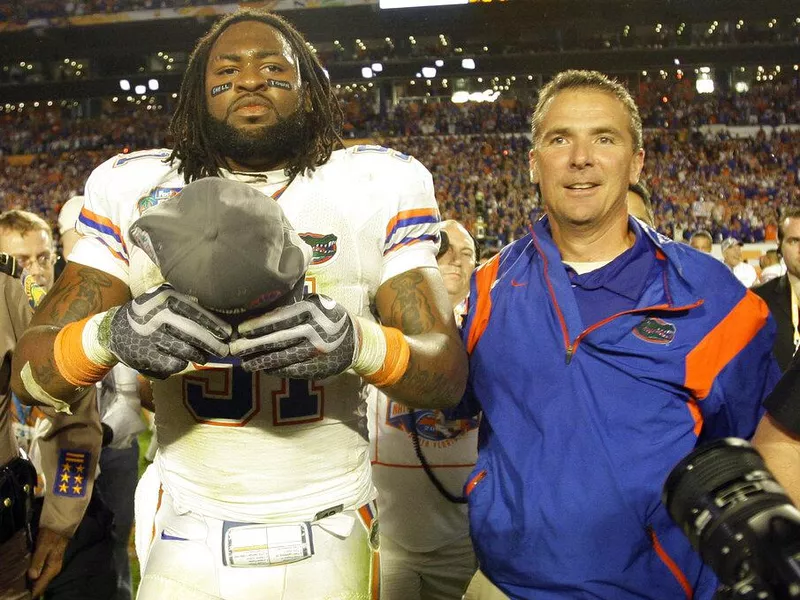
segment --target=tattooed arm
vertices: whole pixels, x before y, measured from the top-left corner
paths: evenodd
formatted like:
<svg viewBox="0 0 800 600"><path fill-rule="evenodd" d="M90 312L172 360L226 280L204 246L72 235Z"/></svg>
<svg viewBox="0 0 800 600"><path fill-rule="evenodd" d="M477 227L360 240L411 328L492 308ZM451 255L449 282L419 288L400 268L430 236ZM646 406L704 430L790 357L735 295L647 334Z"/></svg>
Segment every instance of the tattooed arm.
<svg viewBox="0 0 800 600"><path fill-rule="evenodd" d="M130 300L129 288L122 281L101 271L76 263L70 262L36 311L29 327L18 343L13 355L12 370L12 389L22 401L31 404L42 404L33 398L21 379L21 372L28 363L31 377L47 394L69 404L78 401L86 391L86 387L77 387L64 380L57 369L54 359L54 345L55 337L62 327L69 323L122 304Z"/></svg>
<svg viewBox="0 0 800 600"><path fill-rule="evenodd" d="M467 357L456 327L453 311L438 269L432 268L421 268L405 272L385 282L380 287L376 296L376 304L382 325L399 328L406 337L411 351L408 369L398 383L382 389L385 393L397 401L411 407L428 408L444 408L453 406L459 402L466 386L467 370Z"/></svg>

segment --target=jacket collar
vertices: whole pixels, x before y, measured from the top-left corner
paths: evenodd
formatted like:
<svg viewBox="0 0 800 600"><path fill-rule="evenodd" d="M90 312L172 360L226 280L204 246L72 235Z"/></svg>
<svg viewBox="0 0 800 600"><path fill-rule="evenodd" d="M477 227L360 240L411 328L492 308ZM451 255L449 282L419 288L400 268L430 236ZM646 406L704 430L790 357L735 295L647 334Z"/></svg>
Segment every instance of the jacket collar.
<svg viewBox="0 0 800 600"><path fill-rule="evenodd" d="M695 304L703 299L702 290L698 289L685 275L687 252L699 252L666 237L634 218L629 216L629 228L638 236L643 235L652 243L656 250L656 258L664 262L666 275L666 287L665 292L670 306L683 306ZM551 236L548 216L544 215L533 224L531 232L546 258L552 264L560 264L562 261L560 252Z"/></svg>

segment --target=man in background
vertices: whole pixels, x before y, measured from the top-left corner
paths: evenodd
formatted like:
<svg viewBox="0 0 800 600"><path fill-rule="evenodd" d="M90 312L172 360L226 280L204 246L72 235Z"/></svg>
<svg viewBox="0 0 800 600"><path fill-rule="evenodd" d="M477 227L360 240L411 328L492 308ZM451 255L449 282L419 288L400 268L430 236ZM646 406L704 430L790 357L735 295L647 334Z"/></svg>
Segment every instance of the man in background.
<svg viewBox="0 0 800 600"><path fill-rule="evenodd" d="M723 257L723 262L746 288L752 287L757 282L757 274L754 267L742 259L742 250L743 242L732 237L728 237L721 243L721 250Z"/></svg>
<svg viewBox="0 0 800 600"><path fill-rule="evenodd" d="M13 428L12 409L12 394L9 386L11 354L30 317L30 311L19 279L12 277L15 265L12 258L7 255L0 255L0 349L2 360L0 371L0 498L14 499L7 503L0 504L0 600L30 600L26 576L30 560L28 544L30 531L26 506L31 500L36 479L33 465L20 454ZM56 564L60 562L60 558L54 556Z"/></svg>
<svg viewBox="0 0 800 600"><path fill-rule="evenodd" d="M758 281L760 286L772 280L781 276L785 273L785 268L781 262L780 249L769 249L759 258L759 265L761 270Z"/></svg>
<svg viewBox="0 0 800 600"><path fill-rule="evenodd" d="M73 414L43 406L34 413L14 400L9 389L8 397L15 413L22 411L17 417L23 443L32 445L31 451L44 486L42 504L37 503L33 529L39 528L27 577L33 582L33 598L47 591L47 597L59 600L109 599L114 579L113 565L108 560L111 544L111 522L106 509L94 495L94 480L102 437L94 393L87 391L72 407ZM47 223L35 214L26 211L12 210L0 215L0 251L14 257L18 265L27 271L46 292L53 283L55 255L51 231ZM20 309L26 326L31 317L29 302L24 300L24 306L9 306L11 315ZM20 334L19 323L3 325L3 335ZM4 405L0 419L11 416L12 407ZM7 338L7 358L14 351L13 339ZM22 292L22 283L15 279L5 285L16 284ZM93 552L84 552L86 547L93 548ZM107 545L103 546L100 540L107 540Z"/></svg>
<svg viewBox="0 0 800 600"><path fill-rule="evenodd" d="M380 393L369 409L369 416L373 479L378 491L381 520L382 600L460 600L477 567L469 533L466 499L462 495L463 487L477 457L477 418L447 420L440 410L414 410ZM470 277L480 256L477 243L462 224L448 219L441 226L442 241L437 260L454 313L460 322L469 289Z"/></svg>
<svg viewBox="0 0 800 600"><path fill-rule="evenodd" d="M699 230L692 235L689 242L690 246L704 253L711 254L713 246L713 239L710 233L704 230Z"/></svg>
<svg viewBox="0 0 800 600"><path fill-rule="evenodd" d="M73 444L93 448L97 414L95 393L88 393L81 399L75 418L63 413L25 407L14 397L14 404L18 441L28 449L44 481L44 498L35 502L34 532L41 521L31 568L31 579L36 579L34 593L46 589L47 597L52 600L107 599L116 573L109 556L112 539L112 517L94 485L97 452L77 453L65 449ZM43 219L28 211L12 210L0 215L0 251L8 251L45 292L54 284L56 256L51 229ZM78 469L76 484L64 490L62 484L67 481L64 469ZM62 455L71 457L73 463L78 455L91 462L91 473L88 463L79 465L61 461ZM45 526L55 520L56 526ZM56 475L60 481L52 483Z"/></svg>
<svg viewBox="0 0 800 600"><path fill-rule="evenodd" d="M778 251L786 266L786 273L752 290L766 302L777 325L777 333L773 350L781 370L786 371L800 343L800 333L798 329L800 305L798 301L800 297L800 208L791 208L783 214L778 225Z"/></svg>

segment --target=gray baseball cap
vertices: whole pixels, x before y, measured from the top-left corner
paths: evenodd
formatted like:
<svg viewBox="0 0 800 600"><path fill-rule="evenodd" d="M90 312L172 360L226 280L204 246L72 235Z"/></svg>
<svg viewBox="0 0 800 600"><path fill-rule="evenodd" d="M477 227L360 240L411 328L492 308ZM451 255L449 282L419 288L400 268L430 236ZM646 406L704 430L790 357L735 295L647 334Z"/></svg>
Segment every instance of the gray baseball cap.
<svg viewBox="0 0 800 600"><path fill-rule="evenodd" d="M191 182L176 195L149 208L131 225L129 232L132 239L159 267L164 277L177 291L195 297L200 305L212 311L235 314L274 305L288 294L301 291L306 270L312 256L312 249L297 235L276 201L245 183L212 177Z"/></svg>

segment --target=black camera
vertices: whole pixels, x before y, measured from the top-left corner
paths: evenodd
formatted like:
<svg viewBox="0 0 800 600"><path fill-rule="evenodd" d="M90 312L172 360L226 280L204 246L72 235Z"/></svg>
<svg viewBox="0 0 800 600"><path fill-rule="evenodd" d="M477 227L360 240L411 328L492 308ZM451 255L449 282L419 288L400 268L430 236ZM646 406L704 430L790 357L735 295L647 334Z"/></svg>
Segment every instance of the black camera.
<svg viewBox="0 0 800 600"><path fill-rule="evenodd" d="M19 278L22 270L19 266L14 257L6 253L0 253L0 271L12 277Z"/></svg>
<svg viewBox="0 0 800 600"><path fill-rule="evenodd" d="M670 515L688 537L693 547L716 574L721 584L715 599L735 599L782 600L800 598L800 513L766 467L762 458L748 442L735 438L724 438L699 447L682 460L671 472L663 488L662 499Z"/></svg>

